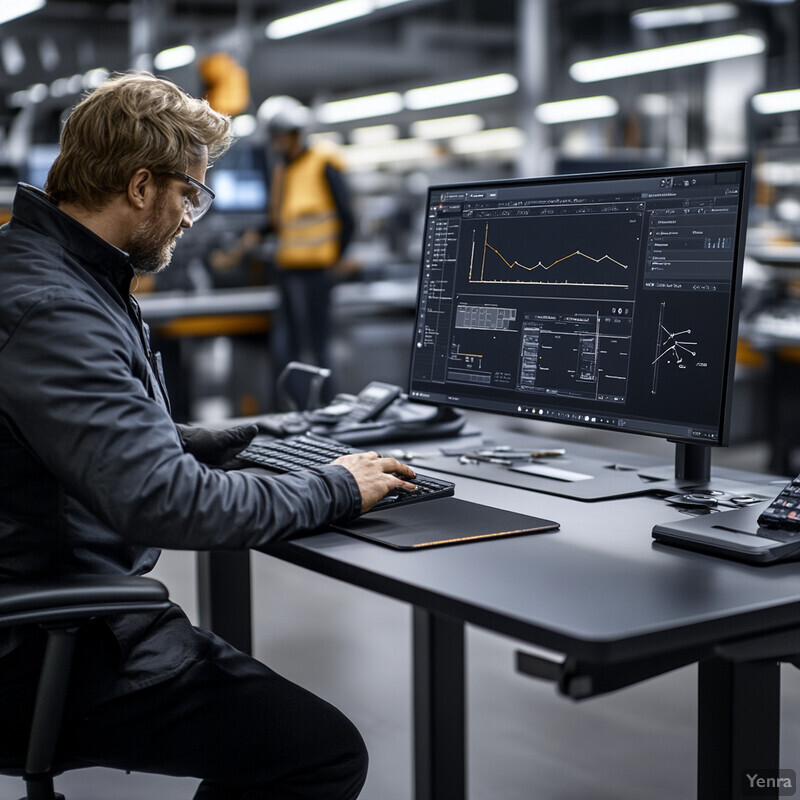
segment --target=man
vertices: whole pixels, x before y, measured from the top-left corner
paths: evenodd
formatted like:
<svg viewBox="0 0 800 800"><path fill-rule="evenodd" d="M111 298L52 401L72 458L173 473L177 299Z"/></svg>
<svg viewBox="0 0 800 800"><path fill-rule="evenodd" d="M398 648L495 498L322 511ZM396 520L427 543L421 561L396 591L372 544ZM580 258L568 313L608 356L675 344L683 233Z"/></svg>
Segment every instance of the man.
<svg viewBox="0 0 800 800"><path fill-rule="evenodd" d="M141 73L113 77L77 106L63 127L60 153L47 177L47 195L25 185L18 188L11 221L0 233L0 579L60 574L142 574L154 567L160 548L231 550L262 547L283 537L357 515L413 474L408 467L374 453L345 456L330 466L272 478L212 468L198 460L221 462L252 438L252 431L182 436L170 417L159 363L128 287L134 276L164 269L179 237L203 215L213 196L204 184L208 160L221 154L231 143L229 120L166 81ZM79 763L203 778L196 799L356 798L366 776L366 752L358 732L340 712L205 631L194 629L175 605L159 616L134 615L91 624L82 632L59 758ZM0 633L0 754L23 753L42 644L39 632L23 627Z"/></svg>
<svg viewBox="0 0 800 800"><path fill-rule="evenodd" d="M293 360L302 360L304 350L308 352L316 365L328 368L332 367L330 350L331 328L330 294L333 283L333 269L339 265L354 232L355 224L341 159L332 147L322 144L309 146L304 135L311 118L309 112L297 99L286 96L268 98L258 112L265 124L270 150L276 160L270 181L269 202L269 225L278 237L275 258L282 303L273 337L276 372ZM325 400L330 400L333 393L332 385L327 384Z"/></svg>

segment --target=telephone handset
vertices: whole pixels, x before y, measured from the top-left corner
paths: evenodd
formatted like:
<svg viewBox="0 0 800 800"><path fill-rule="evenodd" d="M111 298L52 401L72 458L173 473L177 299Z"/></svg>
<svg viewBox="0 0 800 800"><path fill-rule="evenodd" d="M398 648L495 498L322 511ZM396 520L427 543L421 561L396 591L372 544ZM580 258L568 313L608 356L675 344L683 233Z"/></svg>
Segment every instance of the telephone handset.
<svg viewBox="0 0 800 800"><path fill-rule="evenodd" d="M363 388L352 403L351 410L337 420L337 424L351 424L367 422L375 419L402 394L401 388L395 385L374 381Z"/></svg>

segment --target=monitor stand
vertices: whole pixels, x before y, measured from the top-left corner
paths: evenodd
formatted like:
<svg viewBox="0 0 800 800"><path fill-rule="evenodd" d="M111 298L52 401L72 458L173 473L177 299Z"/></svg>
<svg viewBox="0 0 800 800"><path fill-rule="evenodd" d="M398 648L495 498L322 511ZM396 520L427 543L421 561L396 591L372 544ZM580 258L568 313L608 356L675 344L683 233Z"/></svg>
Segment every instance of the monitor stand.
<svg viewBox="0 0 800 800"><path fill-rule="evenodd" d="M674 476L676 481L681 481L701 483L708 483L711 479L711 450L709 446L689 443L677 442L676 447Z"/></svg>

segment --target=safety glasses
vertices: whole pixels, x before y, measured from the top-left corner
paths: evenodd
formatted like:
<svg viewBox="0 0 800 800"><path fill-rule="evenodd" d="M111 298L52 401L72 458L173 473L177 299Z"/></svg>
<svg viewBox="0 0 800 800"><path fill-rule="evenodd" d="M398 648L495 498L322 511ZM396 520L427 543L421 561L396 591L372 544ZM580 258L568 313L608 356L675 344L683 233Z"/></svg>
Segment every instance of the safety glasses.
<svg viewBox="0 0 800 800"><path fill-rule="evenodd" d="M191 217L192 222L196 222L202 218L208 211L215 197L215 193L208 187L199 181L187 174L179 171L171 171L170 175L180 178L199 190L199 193L191 196L184 196L184 202L186 213Z"/></svg>

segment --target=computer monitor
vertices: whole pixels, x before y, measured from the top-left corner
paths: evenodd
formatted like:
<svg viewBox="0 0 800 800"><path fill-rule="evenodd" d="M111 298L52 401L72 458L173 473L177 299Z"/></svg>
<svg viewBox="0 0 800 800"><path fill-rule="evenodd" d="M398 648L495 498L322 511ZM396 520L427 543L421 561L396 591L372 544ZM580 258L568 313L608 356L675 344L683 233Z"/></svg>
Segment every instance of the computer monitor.
<svg viewBox="0 0 800 800"><path fill-rule="evenodd" d="M262 147L245 145L237 143L207 172L207 179L216 196L213 207L216 212L244 214L265 214L268 206L268 183L266 158Z"/></svg>
<svg viewBox="0 0 800 800"><path fill-rule="evenodd" d="M747 205L748 166L734 163L437 186L429 188L408 396L414 400L561 423L662 437L678 442L677 477L708 480L708 445L725 445L728 438Z"/></svg>
<svg viewBox="0 0 800 800"><path fill-rule="evenodd" d="M59 153L60 148L58 143L37 143L29 145L26 155L26 159L22 171L22 180L40 189L44 188L47 176L52 165Z"/></svg>

